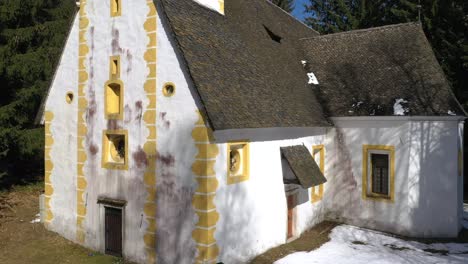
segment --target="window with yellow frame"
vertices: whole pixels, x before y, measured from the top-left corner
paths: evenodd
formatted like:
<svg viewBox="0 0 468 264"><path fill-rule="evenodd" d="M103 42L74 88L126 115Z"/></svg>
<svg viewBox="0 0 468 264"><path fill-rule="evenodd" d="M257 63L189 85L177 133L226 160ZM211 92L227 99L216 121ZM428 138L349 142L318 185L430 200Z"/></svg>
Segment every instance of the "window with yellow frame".
<svg viewBox="0 0 468 264"><path fill-rule="evenodd" d="M231 142L227 144L227 184L233 184L249 180L250 173L249 168L250 159L249 154L249 142Z"/></svg>
<svg viewBox="0 0 468 264"><path fill-rule="evenodd" d="M128 131L124 130L106 130L103 132L103 136L102 165L103 168L119 170L128 170Z"/></svg>
<svg viewBox="0 0 468 264"><path fill-rule="evenodd" d="M111 17L121 16L122 9L121 4L121 0L110 0L110 13Z"/></svg>
<svg viewBox="0 0 468 264"><path fill-rule="evenodd" d="M325 165L325 150L324 145L317 145L312 147L312 154L314 159L319 166L320 169L323 174L326 174L324 173ZM324 191L324 186L322 183L321 185L312 187L311 190L311 202L314 203L319 201L322 200Z"/></svg>
<svg viewBox="0 0 468 264"><path fill-rule="evenodd" d="M393 202L395 198L394 194L395 190L394 177L395 179L395 150L394 146L380 145L363 145L363 154L362 195L363 199L371 199L389 202Z"/></svg>

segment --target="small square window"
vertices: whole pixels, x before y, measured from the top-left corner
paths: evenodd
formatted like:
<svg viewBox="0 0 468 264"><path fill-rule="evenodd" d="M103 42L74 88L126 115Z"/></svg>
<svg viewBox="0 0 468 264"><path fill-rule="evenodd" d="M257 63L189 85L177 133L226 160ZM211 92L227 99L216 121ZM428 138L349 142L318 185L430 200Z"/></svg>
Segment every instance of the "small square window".
<svg viewBox="0 0 468 264"><path fill-rule="evenodd" d="M104 131L103 138L102 165L104 168L111 169L125 170L128 169L128 135L127 131L121 130L114 130L112 131Z"/></svg>
<svg viewBox="0 0 468 264"><path fill-rule="evenodd" d="M105 92L105 115L107 119L119 119L119 120L123 119L123 84L121 81L117 80L106 83Z"/></svg>
<svg viewBox="0 0 468 264"><path fill-rule="evenodd" d="M249 179L249 144L245 142L234 142L232 143L228 143L227 162L227 183L230 184L238 183Z"/></svg>
<svg viewBox="0 0 468 264"><path fill-rule="evenodd" d="M110 59L110 80L116 80L120 78L120 57L118 56L112 56Z"/></svg>
<svg viewBox="0 0 468 264"><path fill-rule="evenodd" d="M369 145L364 145L363 150L363 198L380 199L390 201L394 201L394 153L395 151L393 146Z"/></svg>
<svg viewBox="0 0 468 264"><path fill-rule="evenodd" d="M121 14L121 0L110 0L111 2L110 6L111 16L112 17L120 16Z"/></svg>

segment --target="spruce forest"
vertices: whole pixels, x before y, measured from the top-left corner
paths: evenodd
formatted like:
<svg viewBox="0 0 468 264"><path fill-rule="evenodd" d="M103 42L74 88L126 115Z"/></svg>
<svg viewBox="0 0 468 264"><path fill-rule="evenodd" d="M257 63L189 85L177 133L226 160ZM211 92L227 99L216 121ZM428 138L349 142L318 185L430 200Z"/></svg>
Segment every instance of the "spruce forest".
<svg viewBox="0 0 468 264"><path fill-rule="evenodd" d="M0 189L7 188L12 185L41 180L43 176L43 160L44 130L34 122L42 100L52 79L72 20L76 11L75 0L0 0L0 85L2 94L0 98ZM453 87L454 93L466 110L468 110L468 23L468 4L466 0L421 0L420 7L417 0L307 0L305 5L306 11L305 23L323 34L359 29L418 20L418 11L421 11L421 22L432 45L435 53ZM289 13L303 2L290 0L271 0Z"/></svg>

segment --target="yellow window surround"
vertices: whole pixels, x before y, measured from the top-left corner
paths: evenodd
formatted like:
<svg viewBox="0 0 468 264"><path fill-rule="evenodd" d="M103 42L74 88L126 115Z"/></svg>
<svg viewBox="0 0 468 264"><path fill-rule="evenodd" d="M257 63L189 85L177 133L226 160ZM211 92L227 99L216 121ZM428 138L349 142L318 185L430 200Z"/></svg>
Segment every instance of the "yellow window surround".
<svg viewBox="0 0 468 264"><path fill-rule="evenodd" d="M318 164L322 173L325 174L325 149L324 145L316 145L312 147L312 155L315 160L318 154L320 159L320 164ZM311 202L314 203L319 201L322 200L324 191L324 186L322 183L321 185L312 187L311 190Z"/></svg>
<svg viewBox="0 0 468 264"><path fill-rule="evenodd" d="M110 6L110 16L113 17L121 16L122 9L121 0L109 0L111 1Z"/></svg>
<svg viewBox="0 0 468 264"><path fill-rule="evenodd" d="M120 61L120 56L112 56L110 57L109 74L109 80L115 80L120 79L120 68L121 70Z"/></svg>
<svg viewBox="0 0 468 264"><path fill-rule="evenodd" d="M362 162L363 165L362 170L362 198L382 201L389 202L394 202L395 196L395 186L394 182L395 174L395 147L386 145L363 145L363 149ZM372 162L370 157L372 153L379 154L387 154L389 157L389 188L388 195L385 195L372 192L372 188L369 188L372 183Z"/></svg>
<svg viewBox="0 0 468 264"><path fill-rule="evenodd" d="M105 119L114 119L123 120L123 108L124 86L122 81L118 80L112 80L105 83Z"/></svg>
<svg viewBox="0 0 468 264"><path fill-rule="evenodd" d="M102 167L107 169L122 170L128 170L128 130L104 130L103 133L102 163Z"/></svg>
<svg viewBox="0 0 468 264"><path fill-rule="evenodd" d="M168 82L164 84L163 89L163 95L167 97L170 97L174 95L175 93L175 84L171 82Z"/></svg>
<svg viewBox="0 0 468 264"><path fill-rule="evenodd" d="M250 164L249 143L245 141L238 141L236 142L231 142L227 143L227 184L233 184L249 180L250 174Z"/></svg>

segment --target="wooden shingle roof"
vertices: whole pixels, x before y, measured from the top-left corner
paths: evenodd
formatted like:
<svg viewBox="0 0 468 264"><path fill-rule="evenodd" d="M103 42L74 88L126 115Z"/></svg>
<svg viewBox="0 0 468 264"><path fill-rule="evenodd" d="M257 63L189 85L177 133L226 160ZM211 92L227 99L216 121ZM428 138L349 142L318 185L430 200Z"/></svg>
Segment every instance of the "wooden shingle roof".
<svg viewBox="0 0 468 264"><path fill-rule="evenodd" d="M301 40L304 57L307 62L307 70L314 73L319 82L315 89L318 97L328 116L367 116L372 115L389 116L394 115L394 106L398 99L401 103L406 115L421 116L436 116L453 114L466 115L454 95L441 67L437 61L430 45L419 23L406 23L375 28L318 36Z"/></svg>
<svg viewBox="0 0 468 264"><path fill-rule="evenodd" d="M316 32L299 22L276 6L264 0L225 0L225 16L204 7L191 0L161 0L163 9L187 65L190 74L206 110L208 118L214 130L251 128L288 127L319 127L330 126L314 93L307 83L307 77L302 66L299 54L299 38L316 36Z"/></svg>

